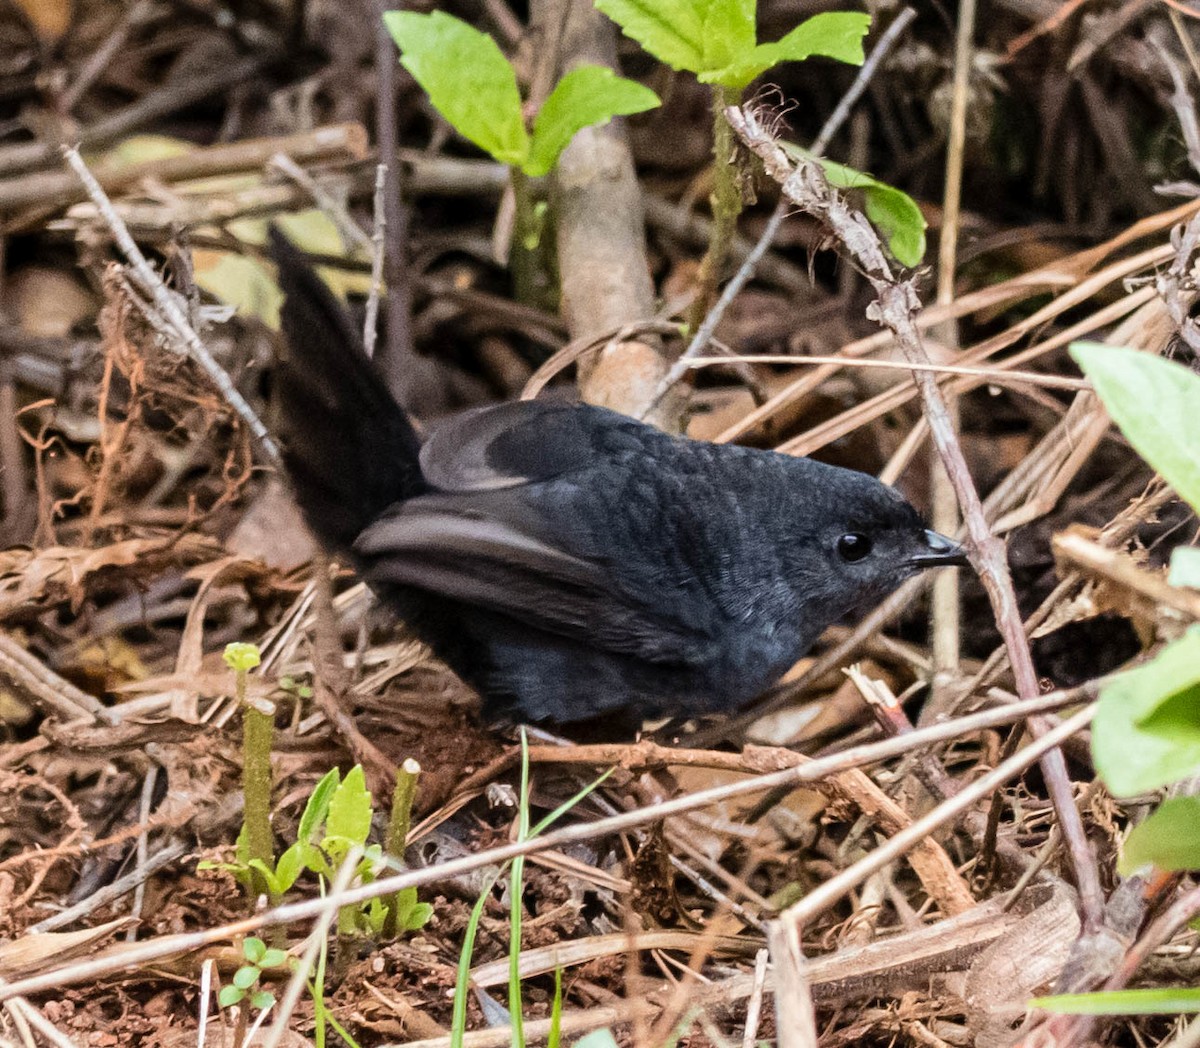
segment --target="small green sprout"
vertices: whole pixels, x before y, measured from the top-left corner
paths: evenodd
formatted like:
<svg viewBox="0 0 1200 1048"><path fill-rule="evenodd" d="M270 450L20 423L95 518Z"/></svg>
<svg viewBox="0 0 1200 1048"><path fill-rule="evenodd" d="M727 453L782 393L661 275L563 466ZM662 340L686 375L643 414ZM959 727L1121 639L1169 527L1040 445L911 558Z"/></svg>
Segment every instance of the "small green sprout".
<svg viewBox="0 0 1200 1048"><path fill-rule="evenodd" d="M258 988L263 970L284 968L288 960L286 952L277 948L268 948L260 938L248 937L243 941L242 948L245 963L235 971L230 984L223 986L218 995L218 1004L226 1009L247 999L252 1009L263 1010L274 1004L275 998L272 991Z"/></svg>

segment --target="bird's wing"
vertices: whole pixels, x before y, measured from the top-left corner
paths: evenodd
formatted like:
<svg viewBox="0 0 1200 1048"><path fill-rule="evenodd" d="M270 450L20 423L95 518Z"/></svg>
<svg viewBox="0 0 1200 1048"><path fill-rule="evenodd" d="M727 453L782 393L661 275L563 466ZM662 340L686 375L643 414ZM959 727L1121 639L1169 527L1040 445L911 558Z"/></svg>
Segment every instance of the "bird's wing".
<svg viewBox="0 0 1200 1048"><path fill-rule="evenodd" d="M423 496L405 503L369 527L354 544L369 580L375 584L411 586L498 613L548 633L581 641L595 648L661 664L695 663L711 645L710 639L697 623L686 623L665 609L658 593L627 591L618 584L619 570L556 546L545 532L522 526L521 500L504 491Z"/></svg>
<svg viewBox="0 0 1200 1048"><path fill-rule="evenodd" d="M420 450L422 476L434 490L463 493L505 489L553 479L595 466L597 460L625 448L634 448L665 438L650 428L611 411L589 406L537 401L517 401L463 412L437 427Z"/></svg>

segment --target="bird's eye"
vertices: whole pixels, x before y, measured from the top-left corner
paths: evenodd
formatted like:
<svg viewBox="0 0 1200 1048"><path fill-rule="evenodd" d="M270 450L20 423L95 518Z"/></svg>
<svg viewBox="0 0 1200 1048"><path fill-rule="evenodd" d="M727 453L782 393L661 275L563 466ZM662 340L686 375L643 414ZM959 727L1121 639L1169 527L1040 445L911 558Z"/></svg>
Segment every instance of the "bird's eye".
<svg viewBox="0 0 1200 1048"><path fill-rule="evenodd" d="M870 539L862 533L847 533L838 538L837 547L838 554L847 562L856 562L863 559L871 552L872 544Z"/></svg>

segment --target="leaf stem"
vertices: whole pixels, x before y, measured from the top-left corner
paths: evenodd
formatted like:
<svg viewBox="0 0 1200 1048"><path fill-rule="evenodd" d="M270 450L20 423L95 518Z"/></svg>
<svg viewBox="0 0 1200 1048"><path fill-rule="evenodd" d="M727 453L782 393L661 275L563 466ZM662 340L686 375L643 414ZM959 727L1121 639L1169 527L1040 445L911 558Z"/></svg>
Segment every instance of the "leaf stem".
<svg viewBox="0 0 1200 1048"><path fill-rule="evenodd" d="M699 291L689 313L689 328L694 331L699 327L716 296L722 271L731 249L742 204L736 164L734 160L735 146L734 134L725 115L726 107L740 104L742 92L736 89L713 84L712 93L713 119L713 190L711 197L713 220L708 248L700 266L698 279Z"/></svg>

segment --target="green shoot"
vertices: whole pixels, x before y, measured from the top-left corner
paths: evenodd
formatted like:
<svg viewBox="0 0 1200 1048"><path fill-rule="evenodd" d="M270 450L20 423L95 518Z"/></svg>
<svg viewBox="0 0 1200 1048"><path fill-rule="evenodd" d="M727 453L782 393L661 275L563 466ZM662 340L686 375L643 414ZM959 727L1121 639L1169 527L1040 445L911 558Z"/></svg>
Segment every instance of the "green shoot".
<svg viewBox="0 0 1200 1048"><path fill-rule="evenodd" d="M457 970L450 1040L450 1048L463 1048L466 1025L467 996L470 988L470 969L478 927L487 900L497 880L504 875L507 864L489 878L471 912L465 932ZM518 819L518 831L525 827L525 840L538 836L603 784L615 769L609 769L551 812L529 830L527 785L528 775L528 751L525 736L522 731L522 772ZM510 1013L513 996L513 972L519 973L520 941L518 932L510 935L509 963L510 967ZM519 893L510 888L510 896L519 907ZM514 1014L519 1014L519 983L516 994L518 1006Z"/></svg>
<svg viewBox="0 0 1200 1048"><path fill-rule="evenodd" d="M236 642L227 645L223 655L225 663L235 674L236 697L243 716L243 781L244 803L243 826L237 842L237 857L240 864L247 867L256 862L269 867L274 864L274 849L270 818L272 777L270 760L273 743L274 725L273 706L268 712L249 702L247 695L247 680L249 671L261 664L261 655L256 645ZM267 880L256 872L251 872L249 879L254 895L267 891L273 905L278 902L278 894L272 891Z"/></svg>
<svg viewBox="0 0 1200 1048"><path fill-rule="evenodd" d="M755 0L595 0L596 7L619 25L623 32L656 58L675 69L693 72L701 82L712 85L714 157L712 205L713 223L708 248L699 269L699 292L688 322L694 331L713 302L731 246L743 203L734 161L733 135L723 114L726 106L739 104L744 89L758 76L779 63L823 56L859 66L864 60L862 41L870 25L870 16L856 12L827 12L811 17L774 43L758 44Z"/></svg>

